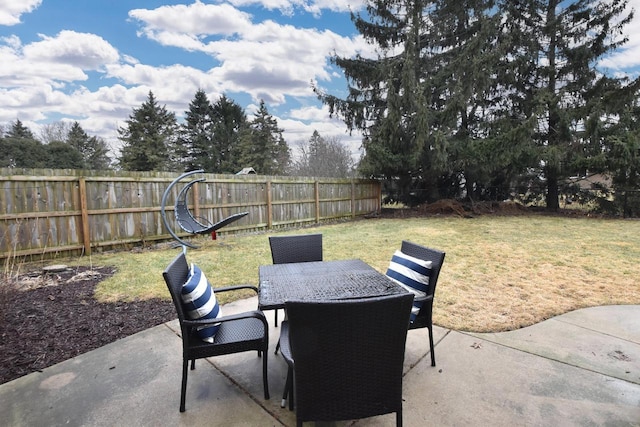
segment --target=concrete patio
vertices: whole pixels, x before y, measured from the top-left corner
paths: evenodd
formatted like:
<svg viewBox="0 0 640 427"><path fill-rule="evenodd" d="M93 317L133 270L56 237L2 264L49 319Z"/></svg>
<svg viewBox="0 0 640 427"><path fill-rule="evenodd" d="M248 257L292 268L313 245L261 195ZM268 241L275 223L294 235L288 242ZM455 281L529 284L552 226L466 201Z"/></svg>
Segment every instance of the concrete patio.
<svg viewBox="0 0 640 427"><path fill-rule="evenodd" d="M640 426L640 306L606 306L578 310L517 331L491 334L471 334L435 327L437 367L430 367L428 335L426 329L409 331L404 373L404 426L517 426ZM185 413L178 412L181 374L181 344L177 320L147 330L67 361L0 386L0 425L5 426L157 426L161 425L216 426L295 426L295 413L280 407L287 366L280 356L273 353L280 329L270 326L269 376L271 399L265 402L262 395L261 361L255 352L197 361L195 371L190 371ZM395 416L391 414L357 421L358 426L395 426ZM258 299L252 298L223 306L226 313L255 309ZM267 318L273 323L273 312L267 312Z"/></svg>

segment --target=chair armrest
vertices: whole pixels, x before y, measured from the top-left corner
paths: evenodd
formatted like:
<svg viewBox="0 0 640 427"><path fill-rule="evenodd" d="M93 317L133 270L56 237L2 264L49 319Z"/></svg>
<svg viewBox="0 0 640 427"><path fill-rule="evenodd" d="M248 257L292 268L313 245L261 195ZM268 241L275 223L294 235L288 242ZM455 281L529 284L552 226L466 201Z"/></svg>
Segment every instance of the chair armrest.
<svg viewBox="0 0 640 427"><path fill-rule="evenodd" d="M433 295L427 295L425 296L414 296L414 302L425 302L431 300L433 300Z"/></svg>
<svg viewBox="0 0 640 427"><path fill-rule="evenodd" d="M265 315L261 311L256 310L240 313L224 316L216 319L212 319L184 320L183 323L186 326L191 327L195 327L213 325L224 322L243 319L248 318L256 318L262 321L267 328L267 321Z"/></svg>
<svg viewBox="0 0 640 427"><path fill-rule="evenodd" d="M216 293L225 292L244 289L250 289L254 291L258 294L258 289L256 286L247 284L242 284L244 285L237 285L225 287L217 288L213 288L214 292Z"/></svg>

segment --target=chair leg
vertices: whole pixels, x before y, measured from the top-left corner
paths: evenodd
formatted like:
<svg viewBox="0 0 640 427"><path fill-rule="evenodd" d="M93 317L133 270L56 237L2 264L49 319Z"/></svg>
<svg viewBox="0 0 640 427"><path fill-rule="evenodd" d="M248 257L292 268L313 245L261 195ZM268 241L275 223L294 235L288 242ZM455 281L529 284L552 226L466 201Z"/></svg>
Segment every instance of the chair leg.
<svg viewBox="0 0 640 427"><path fill-rule="evenodd" d="M280 343L278 340L278 342L275 349L274 354L276 354L277 356L280 347Z"/></svg>
<svg viewBox="0 0 640 427"><path fill-rule="evenodd" d="M289 386L288 384L289 390L288 396L289 404L289 410L292 411L294 410L294 397L293 376L293 371L290 367L289 370L290 371L288 375L290 379L289 380Z"/></svg>
<svg viewBox="0 0 640 427"><path fill-rule="evenodd" d="M187 384L188 368L189 360L185 358L184 360L183 358L182 380L181 389L180 408L180 412L185 412L186 389Z"/></svg>
<svg viewBox="0 0 640 427"><path fill-rule="evenodd" d="M275 327L279 326L278 325L278 309L275 309L274 311Z"/></svg>
<svg viewBox="0 0 640 427"><path fill-rule="evenodd" d="M402 427L403 423L402 416L402 410L400 410L396 412L396 426L398 427Z"/></svg>
<svg viewBox="0 0 640 427"><path fill-rule="evenodd" d="M268 383L267 360L267 351L264 351L263 364L263 376L264 396L265 400L269 400L270 398L269 388Z"/></svg>
<svg viewBox="0 0 640 427"><path fill-rule="evenodd" d="M284 390L281 403L281 407L284 408L286 405L287 398L289 401L289 409L293 411L293 374L292 369L293 368L289 367L287 373Z"/></svg>
<svg viewBox="0 0 640 427"><path fill-rule="evenodd" d="M428 328L429 332L430 354L431 354L431 366L436 366L434 351L433 332L431 327Z"/></svg>
<svg viewBox="0 0 640 427"><path fill-rule="evenodd" d="M286 402L289 392L289 372L288 372L282 397L281 404L281 408L283 408L286 406Z"/></svg>
<svg viewBox="0 0 640 427"><path fill-rule="evenodd" d="M191 370L194 370L195 368L195 359L192 359L191 362Z"/></svg>

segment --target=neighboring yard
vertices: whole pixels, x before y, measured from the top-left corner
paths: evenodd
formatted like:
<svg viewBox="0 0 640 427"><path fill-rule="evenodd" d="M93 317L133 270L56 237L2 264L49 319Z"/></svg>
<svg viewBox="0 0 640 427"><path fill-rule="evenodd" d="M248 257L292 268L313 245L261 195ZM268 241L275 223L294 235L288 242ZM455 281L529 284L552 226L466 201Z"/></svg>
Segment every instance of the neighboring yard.
<svg viewBox="0 0 640 427"><path fill-rule="evenodd" d="M434 306L434 323L445 328L476 332L505 331L525 327L562 313L584 307L615 304L640 304L640 221L528 214L511 216L486 215L473 218L446 216L365 219L304 229L281 231L287 234L322 232L325 259L361 258L383 273L393 253L404 239L443 250L447 253L438 284ZM142 311L172 313L173 309L161 273L165 267L181 249L167 244L159 247L98 255L65 262L70 265L101 267L115 266L117 270L114 275L98 282L95 293L97 300L123 305L123 301L136 301L137 305L150 298ZM188 260L200 265L214 286L258 282L258 265L271 263L267 233L219 237L215 242L202 236L197 239L202 248L188 250ZM128 311L119 309L116 325L128 322ZM11 296L11 305L20 307L28 298ZM26 266L15 265L4 270L14 276ZM60 334L58 341L65 339L63 331L44 332ZM90 337L95 331L90 326L84 333ZM136 317L139 327L150 327ZM37 347L38 339L30 339L30 344ZM12 345L3 338L5 350ZM50 309L59 313L65 307ZM85 326L92 319L81 319Z"/></svg>

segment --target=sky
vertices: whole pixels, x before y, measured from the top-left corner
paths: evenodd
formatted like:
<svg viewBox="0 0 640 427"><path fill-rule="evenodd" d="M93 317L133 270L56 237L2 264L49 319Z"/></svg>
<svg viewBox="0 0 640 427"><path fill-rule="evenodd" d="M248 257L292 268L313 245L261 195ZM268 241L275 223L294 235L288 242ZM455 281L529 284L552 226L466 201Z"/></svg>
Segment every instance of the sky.
<svg viewBox="0 0 640 427"><path fill-rule="evenodd" d="M361 11L364 0L70 0L0 0L0 125L6 125L19 119L38 136L43 125L61 121L78 121L88 134L103 137L114 151L118 150L117 130L147 98L149 91L181 121L197 90L202 89L213 103L223 94L238 103L251 119L262 99L276 119L289 146L295 151L317 130L322 136L340 139L358 158L360 145L360 135L350 135L342 121L332 117L313 92L312 83L334 95L345 97L348 86L339 69L331 64L330 56L373 55L372 47L365 43L350 20L350 11ZM603 60L601 65L610 72L637 76L640 68L640 0L630 0L629 5L636 10L636 18L625 28L630 40L623 49Z"/></svg>

